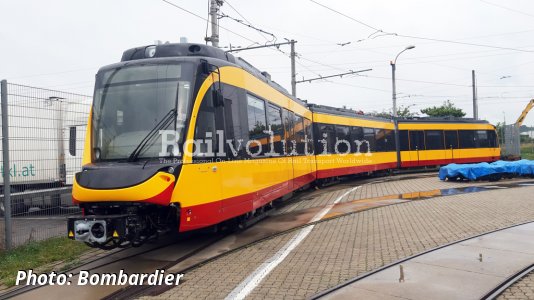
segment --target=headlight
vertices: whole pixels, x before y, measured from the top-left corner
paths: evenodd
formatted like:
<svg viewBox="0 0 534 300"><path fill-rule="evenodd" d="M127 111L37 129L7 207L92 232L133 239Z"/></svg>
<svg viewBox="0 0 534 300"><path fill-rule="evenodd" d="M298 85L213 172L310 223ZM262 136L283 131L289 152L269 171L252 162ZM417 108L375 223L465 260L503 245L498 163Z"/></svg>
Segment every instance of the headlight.
<svg viewBox="0 0 534 300"><path fill-rule="evenodd" d="M145 49L145 57L147 57L151 58L155 56L156 52L156 46L150 46Z"/></svg>
<svg viewBox="0 0 534 300"><path fill-rule="evenodd" d="M95 148L94 151L95 159L98 160L100 159L101 155L101 150L99 148Z"/></svg>

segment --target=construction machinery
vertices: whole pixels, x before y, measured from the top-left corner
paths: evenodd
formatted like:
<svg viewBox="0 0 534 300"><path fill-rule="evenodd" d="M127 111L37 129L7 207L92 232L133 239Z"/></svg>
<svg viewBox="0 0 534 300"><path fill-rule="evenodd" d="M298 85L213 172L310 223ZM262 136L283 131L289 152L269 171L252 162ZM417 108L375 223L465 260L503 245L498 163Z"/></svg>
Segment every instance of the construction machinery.
<svg viewBox="0 0 534 300"><path fill-rule="evenodd" d="M515 123L510 125L504 125L504 148L502 152L503 154L503 159L510 160L516 160L521 159L520 136L520 128L524 120L530 111L534 106L534 99L531 99L524 109L519 117Z"/></svg>

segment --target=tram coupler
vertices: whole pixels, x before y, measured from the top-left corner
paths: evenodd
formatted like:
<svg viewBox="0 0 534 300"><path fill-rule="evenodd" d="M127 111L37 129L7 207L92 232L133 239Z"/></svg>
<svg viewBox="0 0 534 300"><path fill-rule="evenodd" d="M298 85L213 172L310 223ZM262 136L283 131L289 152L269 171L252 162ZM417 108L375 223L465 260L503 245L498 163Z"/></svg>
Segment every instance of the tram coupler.
<svg viewBox="0 0 534 300"><path fill-rule="evenodd" d="M79 241L86 242L87 244L100 245L106 244L110 239L117 240L124 240L128 235L128 225L133 219L137 219L137 216L124 214L120 215L104 215L106 216L91 215L79 217L69 217L67 230L69 239L73 239Z"/></svg>

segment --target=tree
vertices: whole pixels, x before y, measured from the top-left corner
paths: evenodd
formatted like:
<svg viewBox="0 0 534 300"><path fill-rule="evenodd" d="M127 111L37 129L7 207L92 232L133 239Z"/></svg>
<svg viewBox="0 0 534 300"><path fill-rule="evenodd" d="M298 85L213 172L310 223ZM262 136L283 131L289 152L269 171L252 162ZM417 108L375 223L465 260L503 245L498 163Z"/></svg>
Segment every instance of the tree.
<svg viewBox="0 0 534 300"><path fill-rule="evenodd" d="M466 114L462 109L455 107L453 103L448 100L444 102L442 106L437 107L435 106L423 109L421 109L421 113L425 114L431 117L464 117Z"/></svg>
<svg viewBox="0 0 534 300"><path fill-rule="evenodd" d="M400 118L409 118L418 116L418 113L412 111L409 109L415 105L408 105L406 106L400 105L397 110L397 116ZM381 112L373 111L366 114L372 116L386 118L391 119L392 117L392 109L388 110L389 111L384 110Z"/></svg>
<svg viewBox="0 0 534 300"><path fill-rule="evenodd" d="M503 145L505 141L504 140L504 123L500 122L497 122L496 125L495 125L500 145Z"/></svg>

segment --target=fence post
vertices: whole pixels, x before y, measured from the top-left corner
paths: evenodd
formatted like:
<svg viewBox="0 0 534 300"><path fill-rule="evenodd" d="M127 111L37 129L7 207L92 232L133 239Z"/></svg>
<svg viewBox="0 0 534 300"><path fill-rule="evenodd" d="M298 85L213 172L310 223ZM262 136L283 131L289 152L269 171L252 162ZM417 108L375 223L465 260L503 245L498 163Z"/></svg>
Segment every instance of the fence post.
<svg viewBox="0 0 534 300"><path fill-rule="evenodd" d="M4 199L5 237L5 246L6 250L10 250L12 247L12 230L11 207L10 171L9 138L8 115L8 104L7 81L2 79L1 84L1 98L2 128L3 172L4 194Z"/></svg>

